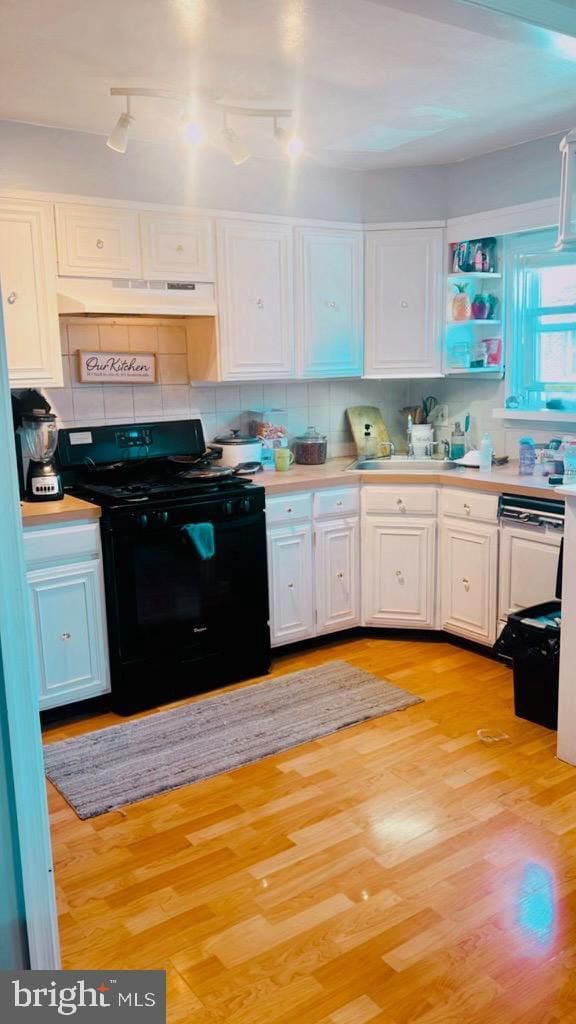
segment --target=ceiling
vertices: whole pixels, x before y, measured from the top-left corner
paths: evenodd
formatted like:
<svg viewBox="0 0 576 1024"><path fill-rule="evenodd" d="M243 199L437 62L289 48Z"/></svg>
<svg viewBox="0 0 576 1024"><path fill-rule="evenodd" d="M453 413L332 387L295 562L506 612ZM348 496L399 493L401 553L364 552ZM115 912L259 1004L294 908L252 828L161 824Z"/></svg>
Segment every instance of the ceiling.
<svg viewBox="0 0 576 1024"><path fill-rule="evenodd" d="M122 100L109 96L110 86L136 86L168 89L193 95L192 116L204 125L203 147L219 146L220 117L212 101L293 108L293 125L306 143L306 160L356 169L450 163L561 131L576 122L576 40L457 0L50 0L2 0L2 31L0 35L0 118L107 135L122 109ZM134 100L132 137L148 140L171 139L182 131L182 107L173 101ZM231 121L256 157L279 156L265 120Z"/></svg>

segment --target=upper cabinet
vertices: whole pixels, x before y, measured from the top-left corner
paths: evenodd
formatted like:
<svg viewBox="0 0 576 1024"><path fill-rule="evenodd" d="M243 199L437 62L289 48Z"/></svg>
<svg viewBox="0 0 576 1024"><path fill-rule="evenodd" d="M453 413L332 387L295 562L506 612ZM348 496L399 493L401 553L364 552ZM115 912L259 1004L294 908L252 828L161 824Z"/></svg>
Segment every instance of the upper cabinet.
<svg viewBox="0 0 576 1024"><path fill-rule="evenodd" d="M140 226L142 253L142 274L145 279L167 280L214 281L213 231L211 219L204 217L182 214L165 214L151 212L140 214Z"/></svg>
<svg viewBox="0 0 576 1024"><path fill-rule="evenodd" d="M139 231L139 216L137 211L122 208L86 205L60 204L56 207L56 223L59 275L64 276L95 277L142 278Z"/></svg>
<svg viewBox="0 0 576 1024"><path fill-rule="evenodd" d="M361 376L363 361L363 233L355 230L336 230L320 228L295 228L296 265L296 332L298 352L298 376L313 378Z"/></svg>
<svg viewBox="0 0 576 1024"><path fill-rule="evenodd" d="M442 376L441 340L442 336L443 260L443 230L438 228L368 231L366 245L366 331L364 377L393 377L405 378Z"/></svg>
<svg viewBox="0 0 576 1024"><path fill-rule="evenodd" d="M0 280L10 382L12 387L45 386L62 386L62 366L56 291L56 256L51 205L42 202L9 200L0 200Z"/></svg>
<svg viewBox="0 0 576 1024"><path fill-rule="evenodd" d="M295 374L293 313L292 228L284 224L262 221L220 220L217 225L217 295L220 329L220 380L243 380L290 378Z"/></svg>

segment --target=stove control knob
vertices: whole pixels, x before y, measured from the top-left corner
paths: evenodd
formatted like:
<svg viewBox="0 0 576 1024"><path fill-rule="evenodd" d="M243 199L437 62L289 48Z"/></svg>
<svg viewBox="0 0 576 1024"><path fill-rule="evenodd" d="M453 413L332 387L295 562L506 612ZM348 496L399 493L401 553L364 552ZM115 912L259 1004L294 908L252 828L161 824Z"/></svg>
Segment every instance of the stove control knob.
<svg viewBox="0 0 576 1024"><path fill-rule="evenodd" d="M167 525L169 521L169 515L167 511L159 511L157 515L158 522L162 525Z"/></svg>
<svg viewBox="0 0 576 1024"><path fill-rule="evenodd" d="M232 501L229 501L229 500L224 502L222 507L225 515L232 515L233 513L233 505Z"/></svg>
<svg viewBox="0 0 576 1024"><path fill-rule="evenodd" d="M148 525L149 519L148 515L145 513L141 513L138 517L138 524L141 529L145 529Z"/></svg>
<svg viewBox="0 0 576 1024"><path fill-rule="evenodd" d="M250 512L251 508L251 503L249 498L243 498L240 503L240 507L243 512Z"/></svg>

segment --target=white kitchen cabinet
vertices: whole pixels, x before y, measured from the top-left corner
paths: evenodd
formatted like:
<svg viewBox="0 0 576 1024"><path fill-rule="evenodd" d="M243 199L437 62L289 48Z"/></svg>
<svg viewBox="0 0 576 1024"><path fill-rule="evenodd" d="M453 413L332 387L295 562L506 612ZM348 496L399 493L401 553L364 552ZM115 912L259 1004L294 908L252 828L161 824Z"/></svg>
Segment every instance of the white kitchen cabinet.
<svg viewBox="0 0 576 1024"><path fill-rule="evenodd" d="M499 620L505 620L510 612L555 599L555 592L561 537L561 532L557 530L541 529L515 524L503 523L501 527L499 569Z"/></svg>
<svg viewBox="0 0 576 1024"><path fill-rule="evenodd" d="M110 207L75 204L56 204L56 228L59 272L61 276L105 278L142 278L139 230L139 216L137 211L120 207Z"/></svg>
<svg viewBox="0 0 576 1024"><path fill-rule="evenodd" d="M432 519L420 519L407 516L401 519L377 515L367 515L362 522L362 618L365 625L411 628L432 628L435 623L434 601L436 556L436 521Z"/></svg>
<svg viewBox="0 0 576 1024"><path fill-rule="evenodd" d="M293 258L292 229L287 225L263 221L219 220L217 226L217 296L219 312L220 342L220 375L222 380L250 380L294 377L295 369L295 351L293 325Z"/></svg>
<svg viewBox="0 0 576 1024"><path fill-rule="evenodd" d="M367 232L365 256L366 292L365 322L366 328L364 368L364 376L380 378L391 377L405 378L442 376L441 357L443 274L443 229L425 229L379 230Z"/></svg>
<svg viewBox="0 0 576 1024"><path fill-rule="evenodd" d="M211 220L205 217L183 214L174 215L151 212L140 214L140 231L142 254L142 274L145 279L183 281L205 281L210 282L214 280L213 230Z"/></svg>
<svg viewBox="0 0 576 1024"><path fill-rule="evenodd" d="M339 520L315 523L316 633L322 634L352 627L360 623L359 596L359 523L357 517L349 517Z"/></svg>
<svg viewBox="0 0 576 1024"><path fill-rule="evenodd" d="M31 600L40 675L40 709L50 708L101 695L110 690L103 578L98 524L66 524L53 528L29 528L24 531L24 547L27 566L27 579Z"/></svg>
<svg viewBox="0 0 576 1024"><path fill-rule="evenodd" d="M268 564L270 595L271 637L272 646L289 643L304 639L314 634L314 610L312 529L310 522L298 525L275 527L268 531Z"/></svg>
<svg viewBox="0 0 576 1024"><path fill-rule="evenodd" d="M362 375L363 357L363 234L353 230L335 230L320 228L296 228L295 233L296 261L296 330L298 357L298 376L316 378L354 377Z"/></svg>
<svg viewBox="0 0 576 1024"><path fill-rule="evenodd" d="M0 280L10 382L13 388L62 386L62 364L56 290L56 252L51 205L43 202L0 199Z"/></svg>
<svg viewBox="0 0 576 1024"><path fill-rule="evenodd" d="M441 530L441 591L442 623L443 629L485 644L493 644L496 636L497 601L498 539L498 526L477 522L462 522L444 518Z"/></svg>

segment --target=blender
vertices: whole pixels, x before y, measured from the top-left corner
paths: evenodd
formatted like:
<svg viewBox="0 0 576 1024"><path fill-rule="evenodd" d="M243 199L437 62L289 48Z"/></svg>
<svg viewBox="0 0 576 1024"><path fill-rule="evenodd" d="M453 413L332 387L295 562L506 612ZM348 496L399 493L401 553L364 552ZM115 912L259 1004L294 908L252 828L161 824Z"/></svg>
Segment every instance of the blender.
<svg viewBox="0 0 576 1024"><path fill-rule="evenodd" d="M25 496L27 500L34 501L60 500L63 496L62 482L53 462L58 440L58 429L56 423L56 416L50 412L50 406L43 397L36 392L30 390L21 397L18 412L18 430L23 458L29 458L26 480ZM40 401L34 400L36 395Z"/></svg>

